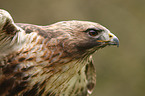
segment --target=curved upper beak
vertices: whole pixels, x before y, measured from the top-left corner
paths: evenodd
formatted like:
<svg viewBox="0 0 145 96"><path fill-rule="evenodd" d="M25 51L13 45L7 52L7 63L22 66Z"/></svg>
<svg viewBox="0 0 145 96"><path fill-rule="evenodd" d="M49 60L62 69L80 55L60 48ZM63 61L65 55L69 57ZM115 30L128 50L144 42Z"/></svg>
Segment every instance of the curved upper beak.
<svg viewBox="0 0 145 96"><path fill-rule="evenodd" d="M105 45L117 45L115 46L119 47L119 39L113 34L111 33L107 34L109 33L105 34L104 34L98 38L97 42L100 43L104 44Z"/></svg>

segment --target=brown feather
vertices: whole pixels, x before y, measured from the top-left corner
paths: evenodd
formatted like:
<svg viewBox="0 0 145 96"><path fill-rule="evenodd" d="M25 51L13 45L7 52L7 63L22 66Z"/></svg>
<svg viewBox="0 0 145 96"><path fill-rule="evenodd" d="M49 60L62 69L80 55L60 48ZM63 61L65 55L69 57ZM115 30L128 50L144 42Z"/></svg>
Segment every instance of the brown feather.
<svg viewBox="0 0 145 96"><path fill-rule="evenodd" d="M88 81L87 85L88 93L91 94L95 86L96 82L96 71L94 66L92 57L90 57L89 62L86 66L86 72L85 70L87 81Z"/></svg>

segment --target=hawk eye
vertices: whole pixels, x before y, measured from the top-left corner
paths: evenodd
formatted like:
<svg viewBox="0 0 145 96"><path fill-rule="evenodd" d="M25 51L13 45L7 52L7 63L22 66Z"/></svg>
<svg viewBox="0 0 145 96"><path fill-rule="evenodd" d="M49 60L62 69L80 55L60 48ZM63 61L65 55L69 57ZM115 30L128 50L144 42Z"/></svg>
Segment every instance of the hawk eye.
<svg viewBox="0 0 145 96"><path fill-rule="evenodd" d="M99 32L103 31L102 30L92 29L88 29L87 28L86 33L87 31L90 36L95 36L99 34Z"/></svg>

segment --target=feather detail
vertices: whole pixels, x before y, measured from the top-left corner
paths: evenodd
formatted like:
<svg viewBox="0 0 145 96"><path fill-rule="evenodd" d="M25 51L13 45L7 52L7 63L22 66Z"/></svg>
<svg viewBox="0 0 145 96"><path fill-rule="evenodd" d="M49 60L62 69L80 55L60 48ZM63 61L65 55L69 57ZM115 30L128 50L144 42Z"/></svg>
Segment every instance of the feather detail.
<svg viewBox="0 0 145 96"><path fill-rule="evenodd" d="M85 70L87 81L87 85L88 93L91 94L95 86L96 82L96 72L93 62L92 56L90 56L89 61L89 62L86 66L86 72Z"/></svg>
<svg viewBox="0 0 145 96"><path fill-rule="evenodd" d="M4 10L0 10L0 54L1 52L0 57L3 57L21 48L26 39L26 34L24 30L16 25L15 24L13 21L13 20L11 16L8 12Z"/></svg>

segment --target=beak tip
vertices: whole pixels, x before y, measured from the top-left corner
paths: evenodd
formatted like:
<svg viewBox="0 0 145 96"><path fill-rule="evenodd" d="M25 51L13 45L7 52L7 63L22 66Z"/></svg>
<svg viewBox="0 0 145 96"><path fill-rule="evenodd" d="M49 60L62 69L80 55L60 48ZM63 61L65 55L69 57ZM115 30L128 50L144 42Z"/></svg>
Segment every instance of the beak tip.
<svg viewBox="0 0 145 96"><path fill-rule="evenodd" d="M117 44L117 47L119 47L119 44Z"/></svg>
<svg viewBox="0 0 145 96"><path fill-rule="evenodd" d="M115 45L117 45L118 48L119 46L119 40L116 36L116 38L113 38L113 41Z"/></svg>

